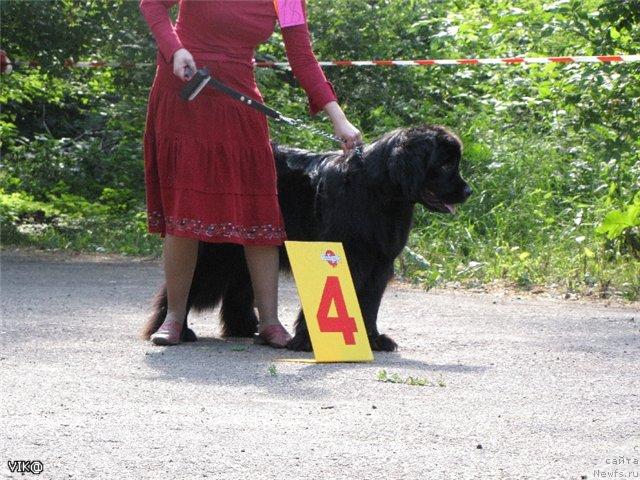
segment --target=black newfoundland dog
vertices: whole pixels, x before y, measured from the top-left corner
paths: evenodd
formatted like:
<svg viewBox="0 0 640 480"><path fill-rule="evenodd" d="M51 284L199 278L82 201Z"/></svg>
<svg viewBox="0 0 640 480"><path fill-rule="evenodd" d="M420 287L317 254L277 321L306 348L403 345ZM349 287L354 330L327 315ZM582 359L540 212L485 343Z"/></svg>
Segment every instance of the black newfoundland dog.
<svg viewBox="0 0 640 480"><path fill-rule="evenodd" d="M406 245L415 204L420 203L433 212L455 213L455 204L464 202L472 192L458 171L463 147L457 136L440 126L423 125L418 127L397 129L386 134L366 147L361 156L336 152L314 153L304 150L273 145L278 174L279 199L289 240L343 242L371 346L373 350L394 351L398 346L391 338L377 331L377 316L382 296L393 273L394 260ZM252 286L241 245L200 242L197 262L186 311L212 309L221 302L222 336L251 337L257 332L257 319L254 309ZM165 318L167 304L166 289L164 285L153 300L153 311L144 328L143 337L147 338L159 328ZM295 324L295 335L286 347L293 350L312 350L302 310ZM196 341L196 335L188 326L185 317L182 341ZM283 247L281 253L281 270L291 270Z"/></svg>

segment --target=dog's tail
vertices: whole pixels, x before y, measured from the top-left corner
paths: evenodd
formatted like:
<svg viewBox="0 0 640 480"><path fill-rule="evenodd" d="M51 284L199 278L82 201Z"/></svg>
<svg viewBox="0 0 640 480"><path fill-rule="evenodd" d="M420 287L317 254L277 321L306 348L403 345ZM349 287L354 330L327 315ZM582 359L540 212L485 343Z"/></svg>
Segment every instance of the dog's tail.
<svg viewBox="0 0 640 480"><path fill-rule="evenodd" d="M141 332L142 339L149 340L150 336L157 331L164 321L167 314L167 294L166 285L163 285L162 287L155 296L152 301L152 312L148 318Z"/></svg>

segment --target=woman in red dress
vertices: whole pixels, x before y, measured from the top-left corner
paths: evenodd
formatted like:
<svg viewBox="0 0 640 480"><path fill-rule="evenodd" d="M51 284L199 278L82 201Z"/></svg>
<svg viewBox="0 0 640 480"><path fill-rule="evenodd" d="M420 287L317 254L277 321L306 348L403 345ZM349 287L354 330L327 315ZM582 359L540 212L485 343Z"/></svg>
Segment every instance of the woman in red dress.
<svg viewBox="0 0 640 480"><path fill-rule="evenodd" d="M323 109L331 118L336 136L345 139L343 150L349 150L362 142L361 134L347 119L337 102L335 91L324 75L312 51L304 0L140 0L140 9L158 45L156 73L149 96L144 142L145 181L149 232L160 233L164 240L163 253L168 305L166 321L151 338L155 344L172 345L179 342L197 255L198 241L243 244L259 315L258 342L283 348L291 337L279 321L277 311L278 276L278 248L286 238L277 195L277 179L267 120L263 114L211 88L204 89L193 101L185 102L178 95L190 73L207 66L214 77L248 96L263 101L254 77L253 57L255 48L269 39L279 18L288 58L294 74L307 94L311 116ZM277 7L283 5L301 11L298 22L278 16ZM167 10L179 3L179 14L174 28Z"/></svg>

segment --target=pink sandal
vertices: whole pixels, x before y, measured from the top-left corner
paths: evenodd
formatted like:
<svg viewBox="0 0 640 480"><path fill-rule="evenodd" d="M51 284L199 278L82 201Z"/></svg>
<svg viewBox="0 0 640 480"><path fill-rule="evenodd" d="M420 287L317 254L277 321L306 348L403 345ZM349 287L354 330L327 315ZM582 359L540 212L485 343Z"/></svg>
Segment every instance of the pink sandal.
<svg viewBox="0 0 640 480"><path fill-rule="evenodd" d="M255 335L254 340L254 344L271 346L275 348L285 348L287 344L292 338L292 337L282 325L278 324L273 324L265 327L260 333Z"/></svg>
<svg viewBox="0 0 640 480"><path fill-rule="evenodd" d="M169 321L165 320L158 330L153 334L151 335L150 340L156 345L175 345L181 342L180 341L183 327L183 322L173 320Z"/></svg>

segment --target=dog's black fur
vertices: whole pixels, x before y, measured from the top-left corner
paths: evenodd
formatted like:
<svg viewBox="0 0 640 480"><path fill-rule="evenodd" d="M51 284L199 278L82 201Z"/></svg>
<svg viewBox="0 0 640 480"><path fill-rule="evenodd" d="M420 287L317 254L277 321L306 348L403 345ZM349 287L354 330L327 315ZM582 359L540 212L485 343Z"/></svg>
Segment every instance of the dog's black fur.
<svg viewBox="0 0 640 480"><path fill-rule="evenodd" d="M445 213L453 212L453 205L464 202L472 192L458 171L463 147L454 134L439 126L422 125L418 127L397 129L383 136L365 148L362 156L332 152L316 154L305 150L273 145L277 168L279 199L289 240L314 241L340 241L344 246L371 346L375 350L393 351L398 344L377 330L377 314L384 290L393 273L393 263L406 244L412 221L414 206L418 202L431 211ZM209 309L221 302L222 336L253 336L257 329L251 283L242 247L238 245L200 242L196 268L188 300L187 311ZM166 287L162 286L154 301L153 311L142 333L146 339L159 328L166 315ZM295 336L286 347L294 350L311 350L311 344L302 311L295 325ZM196 341L196 336L188 327L186 316L182 341ZM281 248L281 269L290 270L285 250Z"/></svg>

